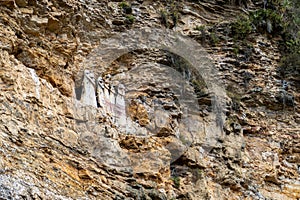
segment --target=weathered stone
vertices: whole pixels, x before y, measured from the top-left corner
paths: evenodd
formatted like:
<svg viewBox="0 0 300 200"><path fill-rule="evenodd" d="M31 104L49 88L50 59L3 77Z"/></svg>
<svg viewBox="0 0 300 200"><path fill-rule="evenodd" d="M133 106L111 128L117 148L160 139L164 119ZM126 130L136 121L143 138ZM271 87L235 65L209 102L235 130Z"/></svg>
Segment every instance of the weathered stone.
<svg viewBox="0 0 300 200"><path fill-rule="evenodd" d="M118 19L112 21L113 26L114 25L124 25L125 24L124 20L116 20Z"/></svg>
<svg viewBox="0 0 300 200"><path fill-rule="evenodd" d="M5 199L192 199L295 199L299 198L299 108L299 91L296 77L287 75L283 82L277 70L281 54L276 37L271 39L254 31L247 38L247 46L232 37L230 29L233 20L243 12L242 8L219 1L180 2L171 8L163 2L132 2L132 10L122 10L118 2L50 0L44 1L2 0L0 12L0 90L0 198ZM211 66L208 57L216 63L211 69L220 69L220 74L209 70L203 74L203 80L197 77L189 66L196 63L188 63L165 51L164 45L179 55L198 55L198 48L183 49L186 40L178 34L175 38L170 29L160 29L160 10L169 12L180 13L179 18L167 13L167 21L176 32L193 37L193 43L201 42L205 47L200 55L206 58L200 65ZM231 134L219 133L220 127L211 125L216 120L214 113L213 94L201 87L205 79L208 86L214 81L206 79L212 72L221 81L221 85L228 88L228 96L235 101L233 106L228 106L225 127ZM124 32L128 27L126 16L130 12L136 19L131 28L139 30L128 37ZM87 76L79 81L82 69L88 69L96 75L89 84ZM170 178L174 175L170 168L171 162L180 166L176 184ZM81 83L85 92L77 90L79 99L73 99L75 81L78 88ZM173 76L163 65L176 68L181 76ZM106 66L106 59L114 55L118 57ZM219 40L211 47L207 40L212 41L214 36ZM250 9L256 10L262 7L254 2ZM181 45L175 46L169 44L179 40ZM188 102L194 94L197 101ZM121 36L112 38L112 33ZM127 54L122 54L125 45ZM188 107L194 112L185 112ZM144 39L148 34L154 37ZM117 42L122 37L122 44ZM103 76L103 81L96 76Z"/></svg>
<svg viewBox="0 0 300 200"><path fill-rule="evenodd" d="M24 7L27 6L28 2L27 0L15 0L16 4L20 7Z"/></svg>
<svg viewBox="0 0 300 200"><path fill-rule="evenodd" d="M83 169L81 169L80 171L79 169L78 176L82 179L92 179L90 176L90 174L87 170Z"/></svg>
<svg viewBox="0 0 300 200"><path fill-rule="evenodd" d="M24 14L33 14L33 9L24 8L20 8L20 11Z"/></svg>
<svg viewBox="0 0 300 200"><path fill-rule="evenodd" d="M47 19L47 29L53 32L58 32L60 30L61 26L60 21L57 19L53 17L49 17L51 18Z"/></svg>
<svg viewBox="0 0 300 200"><path fill-rule="evenodd" d="M15 0L1 0L0 3L0 5L2 5L6 6L10 8L15 8L16 7Z"/></svg>
<svg viewBox="0 0 300 200"><path fill-rule="evenodd" d="M41 18L36 15L33 15L31 19L32 22L34 22L40 26L42 25L46 25L48 22L48 18Z"/></svg>
<svg viewBox="0 0 300 200"><path fill-rule="evenodd" d="M138 103L135 101L131 101L130 105L128 106L127 111L129 115L134 122L136 119L141 126L147 126L145 125L149 124L148 113L144 106L142 104Z"/></svg>

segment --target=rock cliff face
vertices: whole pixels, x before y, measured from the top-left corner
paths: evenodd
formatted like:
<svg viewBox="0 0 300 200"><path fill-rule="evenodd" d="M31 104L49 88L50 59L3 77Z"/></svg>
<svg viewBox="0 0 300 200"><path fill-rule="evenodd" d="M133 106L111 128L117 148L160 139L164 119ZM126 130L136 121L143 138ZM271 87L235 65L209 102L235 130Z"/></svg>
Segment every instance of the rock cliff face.
<svg viewBox="0 0 300 200"><path fill-rule="evenodd" d="M282 39L278 36L256 32L249 34L247 42L237 41L232 30L233 23L241 15L264 6L262 1L248 1L232 2L224 0L214 1L121 1L71 0L2 0L0 8L0 103L0 199L220 199L300 199L300 109L299 76L282 77L277 70L281 55L279 44Z"/></svg>

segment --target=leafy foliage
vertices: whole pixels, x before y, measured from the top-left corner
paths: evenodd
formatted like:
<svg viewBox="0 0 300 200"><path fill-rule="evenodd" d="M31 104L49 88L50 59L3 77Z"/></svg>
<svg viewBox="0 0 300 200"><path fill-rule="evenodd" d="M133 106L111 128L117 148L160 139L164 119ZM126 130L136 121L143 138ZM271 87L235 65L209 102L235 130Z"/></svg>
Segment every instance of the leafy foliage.
<svg viewBox="0 0 300 200"><path fill-rule="evenodd" d="M205 30L205 26L203 25L197 25L194 29L194 30L201 31Z"/></svg>
<svg viewBox="0 0 300 200"><path fill-rule="evenodd" d="M214 46L218 43L220 42L220 40L215 32L212 32L209 36L211 44Z"/></svg>
<svg viewBox="0 0 300 200"><path fill-rule="evenodd" d="M252 31L253 29L252 27L252 23L248 17L242 16L244 17L239 18L232 26L232 32L235 38L239 39L243 39L247 37Z"/></svg>
<svg viewBox="0 0 300 200"><path fill-rule="evenodd" d="M130 4L126 2L122 1L124 2L119 3L119 7L121 7L122 8L124 13L129 14L133 13L132 12L132 8Z"/></svg>
<svg viewBox="0 0 300 200"><path fill-rule="evenodd" d="M283 55L280 66L279 71L281 76L300 74L300 0L269 0L264 2L263 8L250 12L249 15L244 16L240 17L237 21L232 24L231 29L232 36L236 39L240 39L245 40L250 33L255 32L267 34L272 37L275 36L281 36L283 40L282 47L282 51ZM238 53L238 49L235 49L235 53Z"/></svg>
<svg viewBox="0 0 300 200"><path fill-rule="evenodd" d="M168 20L168 15L167 11L163 9L164 10L160 10L160 19L162 24L166 27L170 26L169 25Z"/></svg>
<svg viewBox="0 0 300 200"><path fill-rule="evenodd" d="M135 17L132 15L127 15L126 18L131 25L135 20Z"/></svg>
<svg viewBox="0 0 300 200"><path fill-rule="evenodd" d="M166 27L171 29L175 27L176 27L180 17L179 12L180 14L179 7L179 1L175 0L170 0L166 2L168 3L167 4L164 9L160 10L160 19L162 24Z"/></svg>
<svg viewBox="0 0 300 200"><path fill-rule="evenodd" d="M260 32L266 32L274 34L276 34L280 33L283 29L283 19L282 15L278 12L270 9L261 9L254 12L250 13L250 20L255 27Z"/></svg>
<svg viewBox="0 0 300 200"><path fill-rule="evenodd" d="M179 176L175 176L171 178L173 179L172 180L174 184L175 188L179 188L180 186L180 177Z"/></svg>
<svg viewBox="0 0 300 200"><path fill-rule="evenodd" d="M284 41L284 54L281 61L281 65L279 69L280 74L284 77L287 75L296 75L300 76L300 1L298 0L282 0L282 2L281 11L284 12L283 16L283 20L285 27L285 31L283 35Z"/></svg>

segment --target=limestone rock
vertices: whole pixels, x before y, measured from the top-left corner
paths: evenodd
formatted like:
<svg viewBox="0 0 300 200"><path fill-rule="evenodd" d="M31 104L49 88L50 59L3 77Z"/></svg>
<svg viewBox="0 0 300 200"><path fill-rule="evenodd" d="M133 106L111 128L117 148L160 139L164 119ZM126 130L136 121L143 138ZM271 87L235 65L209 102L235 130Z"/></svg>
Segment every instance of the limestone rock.
<svg viewBox="0 0 300 200"><path fill-rule="evenodd" d="M15 1L16 3L19 7L23 7L27 6L28 2L27 0L17 0Z"/></svg>
<svg viewBox="0 0 300 200"><path fill-rule="evenodd" d="M24 0L1 0L0 5L0 154L0 199L196 199L300 199L299 180L300 167L299 92L298 79L292 76L282 77L278 72L281 54L279 44L281 39L274 36L270 37L253 30L244 44L233 37L230 27L237 17L262 8L260 2L252 2L246 10L245 5L233 5L225 1L176 1L172 6L162 1L132 1L130 6L122 8L122 2L55 0L32 1ZM226 91L224 102L226 110L219 109L213 98L222 86ZM190 57L198 54L206 71L197 72L195 62L190 63L179 55ZM191 46L200 43L203 47L182 50L188 38L192 38ZM214 91L209 91L210 81L219 81L221 87L216 87ZM129 37L125 34L127 30L139 30ZM107 60L117 55L116 59L106 65ZM217 118L221 113L226 113L226 119ZM216 76L204 83L211 74ZM167 24L161 25L163 15ZM122 37L122 44L117 42ZM153 36L147 40L147 35Z"/></svg>

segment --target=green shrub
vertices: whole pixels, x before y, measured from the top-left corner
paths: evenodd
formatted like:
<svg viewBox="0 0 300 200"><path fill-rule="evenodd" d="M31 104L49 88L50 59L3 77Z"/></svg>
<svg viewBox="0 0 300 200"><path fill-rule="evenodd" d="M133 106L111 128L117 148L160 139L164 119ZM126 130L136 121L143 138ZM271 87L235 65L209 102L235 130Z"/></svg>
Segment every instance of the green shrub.
<svg viewBox="0 0 300 200"><path fill-rule="evenodd" d="M204 174L203 170L198 168L193 168L195 169L191 169L191 170L193 177L192 176L193 182L197 182L199 179L203 179L204 175Z"/></svg>
<svg viewBox="0 0 300 200"><path fill-rule="evenodd" d="M131 24L135 21L135 17L132 15L127 15L126 17L127 21Z"/></svg>
<svg viewBox="0 0 300 200"><path fill-rule="evenodd" d="M207 93L205 93L206 84L202 77L198 78L200 77L196 77L192 79L191 82L191 83L198 98L200 98Z"/></svg>
<svg viewBox="0 0 300 200"><path fill-rule="evenodd" d="M298 46L298 52L296 49L295 52L287 52L282 56L279 68L278 69L280 76L284 78L291 75L294 76L294 75L299 76L300 76L300 49ZM295 48L297 47L292 47Z"/></svg>
<svg viewBox="0 0 300 200"><path fill-rule="evenodd" d="M281 49L282 57L279 69L278 69L281 76L290 75L299 75L300 73L300 0L268 0L268 4L266 4L264 9L259 9L255 11L250 12L248 16L242 16L235 22L231 26L231 33L235 41L241 40L239 39L245 40L250 33L255 31L259 33L268 33L272 36L281 36L283 40L282 41ZM240 48L234 47L233 51L236 55L243 50Z"/></svg>
<svg viewBox="0 0 300 200"><path fill-rule="evenodd" d="M166 10L160 10L160 19L162 24L166 27L170 26L169 25L168 20L168 14Z"/></svg>
<svg viewBox="0 0 300 200"><path fill-rule="evenodd" d="M240 39L244 39L252 32L253 28L252 29L252 24L249 18L244 16L244 17L239 18L232 26L232 33L235 38Z"/></svg>
<svg viewBox="0 0 300 200"><path fill-rule="evenodd" d="M201 31L205 30L205 26L203 25L197 25L194 29L194 30Z"/></svg>
<svg viewBox="0 0 300 200"><path fill-rule="evenodd" d="M283 18L281 14L278 11L269 9L260 9L256 11L250 13L250 15L249 19L255 28L260 32L266 32L274 34L280 34L283 30L284 29Z"/></svg>
<svg viewBox="0 0 300 200"><path fill-rule="evenodd" d="M283 1L280 7L280 11L282 12L283 18L284 29L283 38L284 39L283 46L284 50L279 69L280 75L284 77L292 75L293 76L300 76L300 0L283 0Z"/></svg>
<svg viewBox="0 0 300 200"><path fill-rule="evenodd" d="M209 35L210 39L212 45L215 45L220 42L220 40L216 33L212 32L214 33L212 33Z"/></svg>
<svg viewBox="0 0 300 200"><path fill-rule="evenodd" d="M180 186L180 177L179 176L175 176L170 179L173 181L175 188L179 188Z"/></svg>
<svg viewBox="0 0 300 200"><path fill-rule="evenodd" d="M130 7L129 3L124 1L119 3L119 7L123 8Z"/></svg>
<svg viewBox="0 0 300 200"><path fill-rule="evenodd" d="M233 49L233 53L235 54L236 57L239 53L240 51L240 49L238 45L234 45Z"/></svg>
<svg viewBox="0 0 300 200"><path fill-rule="evenodd" d="M122 8L124 13L129 14L133 13L132 12L132 8L130 4L126 2L122 1L124 2L119 3L119 7L121 7Z"/></svg>
<svg viewBox="0 0 300 200"><path fill-rule="evenodd" d="M172 21L173 23L173 27L176 27L178 22L179 16L178 12L173 10L171 14Z"/></svg>

